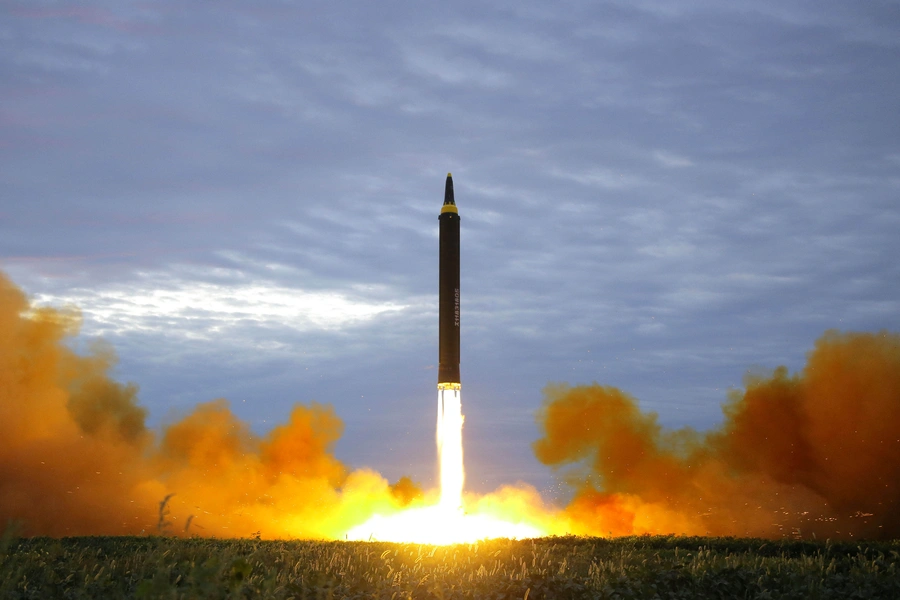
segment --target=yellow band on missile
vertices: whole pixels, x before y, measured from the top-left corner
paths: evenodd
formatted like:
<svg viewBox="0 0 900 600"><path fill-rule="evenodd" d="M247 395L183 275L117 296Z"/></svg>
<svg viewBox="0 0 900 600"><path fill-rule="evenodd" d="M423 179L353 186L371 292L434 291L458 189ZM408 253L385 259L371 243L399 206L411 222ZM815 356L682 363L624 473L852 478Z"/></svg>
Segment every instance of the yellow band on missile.
<svg viewBox="0 0 900 600"><path fill-rule="evenodd" d="M438 383L438 390L461 390L461 383Z"/></svg>
<svg viewBox="0 0 900 600"><path fill-rule="evenodd" d="M454 213L458 214L458 210L455 204L444 204L441 210L441 214L451 212L449 213Z"/></svg>

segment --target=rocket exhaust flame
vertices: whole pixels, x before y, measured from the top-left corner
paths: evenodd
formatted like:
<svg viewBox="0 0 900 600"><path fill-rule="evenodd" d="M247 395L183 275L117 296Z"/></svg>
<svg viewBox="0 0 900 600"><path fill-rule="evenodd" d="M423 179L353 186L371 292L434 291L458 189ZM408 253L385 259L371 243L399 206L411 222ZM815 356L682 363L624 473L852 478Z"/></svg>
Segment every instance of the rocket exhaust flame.
<svg viewBox="0 0 900 600"><path fill-rule="evenodd" d="M526 538L543 536L554 530L536 525L547 510L532 508L533 498L521 498L529 507L525 509L517 509L510 500L518 498L523 490L505 490L512 498L488 497L485 503L472 503L471 510L465 511L463 493L464 477L462 435L463 417L461 411L460 390L455 386L439 389L437 431L440 477L440 494L437 503L423 507L410 508L389 516L377 515L347 533L347 539L444 544L471 542L488 538Z"/></svg>
<svg viewBox="0 0 900 600"><path fill-rule="evenodd" d="M438 393L438 408L437 443L439 462L440 482L440 506L444 509L450 511L462 511L463 501L464 475L462 433L462 428L464 420L461 409L460 390L456 389L441 389Z"/></svg>

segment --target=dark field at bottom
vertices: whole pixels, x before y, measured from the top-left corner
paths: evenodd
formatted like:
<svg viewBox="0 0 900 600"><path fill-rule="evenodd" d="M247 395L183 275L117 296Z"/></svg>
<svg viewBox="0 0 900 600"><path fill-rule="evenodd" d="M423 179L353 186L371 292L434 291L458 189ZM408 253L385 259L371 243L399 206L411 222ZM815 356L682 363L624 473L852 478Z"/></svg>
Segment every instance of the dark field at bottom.
<svg viewBox="0 0 900 600"><path fill-rule="evenodd" d="M388 543L190 539L155 537L85 537L60 539L36 538L4 541L0 547L0 599L27 598L277 598L649 598L900 598L900 541L879 542L775 541L730 538L636 537L610 539L562 537L520 541L498 540L442 547Z"/></svg>

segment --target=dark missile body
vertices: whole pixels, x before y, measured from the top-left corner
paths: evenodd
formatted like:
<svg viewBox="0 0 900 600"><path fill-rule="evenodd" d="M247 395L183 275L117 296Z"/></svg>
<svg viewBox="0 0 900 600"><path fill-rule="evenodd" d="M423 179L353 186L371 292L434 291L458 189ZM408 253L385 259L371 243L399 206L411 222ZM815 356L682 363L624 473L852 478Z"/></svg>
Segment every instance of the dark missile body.
<svg viewBox="0 0 900 600"><path fill-rule="evenodd" d="M459 363L460 359L460 219L455 203L452 176L448 173L445 186L444 202L439 218L439 354L438 387L459 389L460 379Z"/></svg>

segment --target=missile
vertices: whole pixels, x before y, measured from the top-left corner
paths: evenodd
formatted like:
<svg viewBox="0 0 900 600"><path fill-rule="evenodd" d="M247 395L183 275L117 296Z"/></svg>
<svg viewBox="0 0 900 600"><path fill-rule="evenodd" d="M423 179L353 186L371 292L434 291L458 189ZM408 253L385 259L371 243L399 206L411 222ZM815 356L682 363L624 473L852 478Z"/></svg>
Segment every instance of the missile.
<svg viewBox="0 0 900 600"><path fill-rule="evenodd" d="M438 390L460 390L460 384L460 245L460 219L454 197L452 175L448 173L445 185L444 201L439 217L439 351Z"/></svg>
<svg viewBox="0 0 900 600"><path fill-rule="evenodd" d="M454 197L452 175L448 173L445 186L444 202L439 217L439 340L437 442L441 487L440 505L449 513L461 512L464 481L462 431L464 420L461 409L460 352L460 220Z"/></svg>

